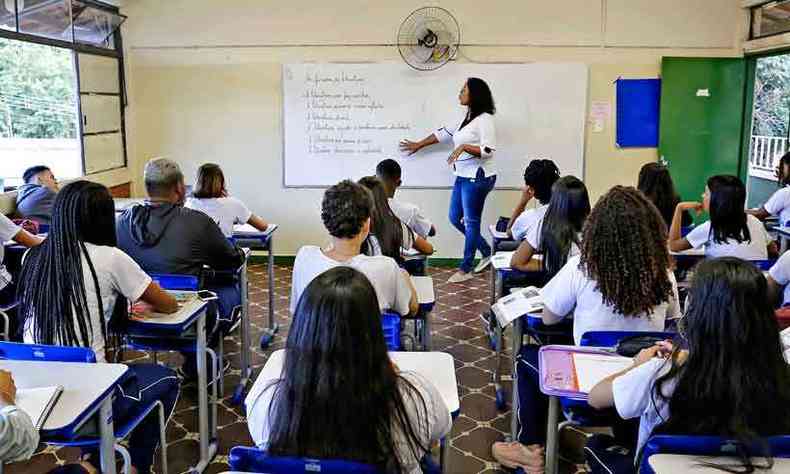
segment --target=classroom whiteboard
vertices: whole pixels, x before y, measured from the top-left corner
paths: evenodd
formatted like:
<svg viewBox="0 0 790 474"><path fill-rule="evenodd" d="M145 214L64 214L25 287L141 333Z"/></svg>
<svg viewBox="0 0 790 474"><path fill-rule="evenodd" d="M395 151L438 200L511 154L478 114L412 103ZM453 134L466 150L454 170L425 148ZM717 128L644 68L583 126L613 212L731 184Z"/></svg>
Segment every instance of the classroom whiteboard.
<svg viewBox="0 0 790 474"><path fill-rule="evenodd" d="M583 179L584 133L588 84L588 66L578 63L485 64L451 63L436 71L426 72L415 71L403 63L342 64L308 64L283 65L284 109L284 185L293 187L328 186L347 178L355 179L375 173L375 165L384 158L394 158L402 165L404 186L433 188L450 187L453 182L452 168L446 162L452 146L437 144L407 158L397 150L400 139L420 140L442 126L455 126L463 119L466 109L457 102L459 92L467 77L480 77L491 86L497 110L495 118L497 138L494 165L498 172L497 188L519 188L523 186L523 172L527 162L535 158L549 158L555 161L563 175L572 174Z"/></svg>

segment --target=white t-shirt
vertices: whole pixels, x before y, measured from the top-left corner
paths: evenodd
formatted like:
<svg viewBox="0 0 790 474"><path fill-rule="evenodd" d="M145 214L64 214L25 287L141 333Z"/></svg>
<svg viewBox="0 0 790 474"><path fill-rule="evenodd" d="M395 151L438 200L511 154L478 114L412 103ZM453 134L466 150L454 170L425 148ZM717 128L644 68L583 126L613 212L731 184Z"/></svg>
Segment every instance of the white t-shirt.
<svg viewBox="0 0 790 474"><path fill-rule="evenodd" d="M232 234L234 224L246 224L252 215L252 212L247 208L243 202L233 197L213 198L200 199L191 197L185 201L185 207L202 212L212 218L220 228L223 234L229 238Z"/></svg>
<svg viewBox="0 0 790 474"><path fill-rule="evenodd" d="M524 240L528 234L544 217L548 209L548 204L544 204L536 208L524 210L516 219L511 227L511 233L514 240Z"/></svg>
<svg viewBox="0 0 790 474"><path fill-rule="evenodd" d="M413 204L400 201L389 197L388 201L390 208L397 218L416 234L426 239L433 225L431 221L424 216L419 208Z"/></svg>
<svg viewBox="0 0 790 474"><path fill-rule="evenodd" d="M705 247L705 253L706 257L714 258L728 256L737 257L746 260L763 260L768 258L767 249L770 238L762 222L752 215L747 215L747 224L750 234L751 240L740 243L729 238L725 243L718 243L714 241L710 221L707 221L691 230L685 238L693 248Z"/></svg>
<svg viewBox="0 0 790 474"><path fill-rule="evenodd" d="M535 251L537 253L544 253L541 249L542 239L542 235L543 217L536 224L531 227L525 238L525 239ZM575 256L580 254L580 249L576 243L572 243L568 253L568 258Z"/></svg>
<svg viewBox="0 0 790 474"><path fill-rule="evenodd" d="M544 306L555 315L562 316L573 314L573 332L575 343L579 344L583 334L590 331L663 331L665 327L665 319L679 316L677 284L672 271L667 271L673 288L670 300L654 307L652 313L635 316L625 316L617 313L613 307L605 303L595 281L587 277L580 267L580 256L573 256L562 268L541 290ZM628 274L622 277L629 278Z"/></svg>
<svg viewBox="0 0 790 474"><path fill-rule="evenodd" d="M485 177L497 174L492 162L492 158L496 149L496 134L493 114L483 113L476 117L463 128L459 130L463 119L453 127L443 127L435 131L434 135L439 142L451 145L455 148L461 145L468 144L480 147L481 156L477 157L467 153L462 153L454 164L454 174L460 177L475 178L478 168L483 168Z"/></svg>
<svg viewBox="0 0 790 474"><path fill-rule="evenodd" d="M784 286L784 293L783 304L790 303L790 277L790 252L785 252L771 268L769 274L773 280L780 285Z"/></svg>
<svg viewBox="0 0 790 474"><path fill-rule="evenodd" d="M290 308L291 314L294 314L300 297L306 288L315 277L332 268L340 266L349 266L359 271L367 277L375 289L381 310L390 310L402 315L408 315L411 296L411 290L398 264L391 258L384 256L376 256L358 255L345 262L340 262L327 257L318 246L304 246L298 251L293 268Z"/></svg>
<svg viewBox="0 0 790 474"><path fill-rule="evenodd" d="M87 304L90 315L93 336L91 347L94 351L99 362L105 362L105 343L102 333L101 326L110 320L117 298L123 296L132 302L137 301L149 286L152 280L133 259L116 247L94 245L86 242L87 251L95 270L102 299L104 314L104 321L100 320L99 313L98 301L92 274L86 260L82 260L83 277L86 293ZM25 324L24 339L26 343L34 343L35 323L32 319Z"/></svg>
<svg viewBox="0 0 790 474"><path fill-rule="evenodd" d="M786 224L790 221L790 186L785 186L785 187L776 191L763 206L765 210L774 216L779 216L780 225L784 226Z"/></svg>
<svg viewBox="0 0 790 474"><path fill-rule="evenodd" d="M452 424L448 409L435 386L420 375L409 372L403 372L399 374L415 388L425 403L426 411L423 411L422 404L411 390L406 391L406 384L400 384L405 406L412 427L420 439L422 445L429 446L438 441L450 432ZM256 446L263 449L267 447L271 430L269 413L277 411L270 409L275 391L277 379L258 377L245 401L250 434ZM406 472L417 474L422 472L419 465L420 459L414 457L406 441L404 434L396 431L394 434L399 458L406 468ZM420 458L426 453L420 453Z"/></svg>
<svg viewBox="0 0 790 474"><path fill-rule="evenodd" d="M669 371L671 364L670 360L654 359L641 365L614 379L612 387L615 408L622 419L640 418L639 433L636 453L640 452L656 426L668 419L669 415L669 405L659 397L653 397L653 391L656 380ZM672 395L675 387L674 380L664 385L663 394L668 397Z"/></svg>
<svg viewBox="0 0 790 474"><path fill-rule="evenodd" d="M0 238L2 243L12 240L22 229L11 221L9 218L4 215L0 214ZM12 277L2 262L4 261L4 245L0 245L0 289L5 288L12 281Z"/></svg>

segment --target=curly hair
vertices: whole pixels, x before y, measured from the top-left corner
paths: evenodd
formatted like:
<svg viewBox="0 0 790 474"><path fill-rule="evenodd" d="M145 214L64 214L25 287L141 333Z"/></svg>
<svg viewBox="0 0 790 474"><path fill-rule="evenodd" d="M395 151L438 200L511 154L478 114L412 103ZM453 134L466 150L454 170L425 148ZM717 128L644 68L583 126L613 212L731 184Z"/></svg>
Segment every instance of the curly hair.
<svg viewBox="0 0 790 474"><path fill-rule="evenodd" d="M372 204L370 194L364 187L350 180L344 180L327 189L322 200L321 218L327 230L333 237L346 239L354 237L359 234L365 222L371 216Z"/></svg>
<svg viewBox="0 0 790 474"><path fill-rule="evenodd" d="M549 202L552 196L552 187L556 181L560 178L560 172L556 165L552 160L546 159L536 159L531 161L524 171L524 180L525 184L533 188L537 199L541 204L545 204Z"/></svg>
<svg viewBox="0 0 790 474"><path fill-rule="evenodd" d="M584 226L580 261L580 266L589 278L595 281L605 303L614 307L616 313L626 316L638 316L652 311L656 306L669 300L674 289L669 276L670 260L667 242L667 231L663 219L655 205L641 192L632 187L615 186L599 200L593 209Z"/></svg>

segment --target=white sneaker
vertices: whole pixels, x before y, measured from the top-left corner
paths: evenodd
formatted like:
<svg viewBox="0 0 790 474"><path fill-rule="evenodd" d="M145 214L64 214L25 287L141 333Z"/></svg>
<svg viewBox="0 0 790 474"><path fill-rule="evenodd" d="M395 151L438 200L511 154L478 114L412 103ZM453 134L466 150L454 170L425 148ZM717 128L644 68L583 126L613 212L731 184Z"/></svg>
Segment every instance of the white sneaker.
<svg viewBox="0 0 790 474"><path fill-rule="evenodd" d="M473 274L464 272L459 270L455 273L448 279L448 283L462 283L470 280L474 278Z"/></svg>
<svg viewBox="0 0 790 474"><path fill-rule="evenodd" d="M488 257L482 258L474 269L473 272L475 273L479 273L483 271L489 266L491 261L491 257L490 256Z"/></svg>

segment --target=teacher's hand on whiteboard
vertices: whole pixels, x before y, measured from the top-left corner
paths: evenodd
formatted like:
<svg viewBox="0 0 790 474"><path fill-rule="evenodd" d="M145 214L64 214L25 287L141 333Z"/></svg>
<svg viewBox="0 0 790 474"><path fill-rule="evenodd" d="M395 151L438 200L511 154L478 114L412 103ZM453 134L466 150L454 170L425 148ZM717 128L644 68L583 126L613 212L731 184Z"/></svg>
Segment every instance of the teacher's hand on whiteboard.
<svg viewBox="0 0 790 474"><path fill-rule="evenodd" d="M402 140L399 144L400 151L405 152L409 155L413 154L420 150L422 146L420 142L415 142L408 140Z"/></svg>

